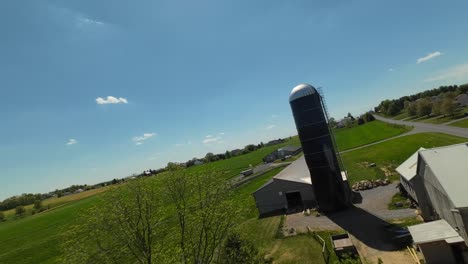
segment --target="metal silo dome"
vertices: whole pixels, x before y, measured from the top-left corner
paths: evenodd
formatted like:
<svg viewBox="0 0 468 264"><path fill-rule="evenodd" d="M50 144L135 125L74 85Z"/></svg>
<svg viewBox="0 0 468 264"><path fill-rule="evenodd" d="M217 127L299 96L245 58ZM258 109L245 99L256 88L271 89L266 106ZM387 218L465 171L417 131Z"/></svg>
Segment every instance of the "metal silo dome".
<svg viewBox="0 0 468 264"><path fill-rule="evenodd" d="M303 83L304 84L300 84L294 87L291 92L289 98L289 102L291 102L297 99L310 95L316 94L318 92L317 91L313 86L309 84Z"/></svg>

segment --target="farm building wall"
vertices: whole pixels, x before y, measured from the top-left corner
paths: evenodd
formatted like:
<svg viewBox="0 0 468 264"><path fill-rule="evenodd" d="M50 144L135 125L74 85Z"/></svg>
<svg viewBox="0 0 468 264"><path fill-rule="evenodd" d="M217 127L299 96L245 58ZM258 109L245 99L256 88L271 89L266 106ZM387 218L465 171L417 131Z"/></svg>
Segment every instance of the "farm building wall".
<svg viewBox="0 0 468 264"><path fill-rule="evenodd" d="M424 256L426 263L431 264L456 264L450 245L443 241L437 241L435 242L426 243L418 245L422 252Z"/></svg>
<svg viewBox="0 0 468 264"><path fill-rule="evenodd" d="M266 213L273 212L278 210L287 209L288 206L286 198L286 193L298 191L301 195L302 200L305 208L310 208L315 207L316 203L312 185L304 183L297 182L278 179L274 179L271 183L257 190L253 195L255 199L258 210L261 215Z"/></svg>

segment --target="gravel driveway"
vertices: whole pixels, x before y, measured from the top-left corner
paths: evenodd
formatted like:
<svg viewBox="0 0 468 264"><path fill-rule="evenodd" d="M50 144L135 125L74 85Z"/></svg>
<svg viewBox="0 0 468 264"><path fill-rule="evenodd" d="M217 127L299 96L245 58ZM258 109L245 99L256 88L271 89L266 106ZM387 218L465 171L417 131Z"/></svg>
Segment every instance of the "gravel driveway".
<svg viewBox="0 0 468 264"><path fill-rule="evenodd" d="M361 209L374 217L384 220L391 220L416 216L415 209L410 209L388 210L387 206L390 201L392 196L398 192L397 183L393 183L386 186L381 186L373 189L362 191L360 192L362 197L362 203L354 205ZM331 230L342 229L343 227L340 222L338 224L335 218L347 218L347 211L336 213L333 220L326 216L315 217L314 215L306 216L301 213L292 214L287 216L285 226L288 228L294 228L301 231L305 231L308 226L316 230ZM348 221L352 221L352 219L348 219Z"/></svg>

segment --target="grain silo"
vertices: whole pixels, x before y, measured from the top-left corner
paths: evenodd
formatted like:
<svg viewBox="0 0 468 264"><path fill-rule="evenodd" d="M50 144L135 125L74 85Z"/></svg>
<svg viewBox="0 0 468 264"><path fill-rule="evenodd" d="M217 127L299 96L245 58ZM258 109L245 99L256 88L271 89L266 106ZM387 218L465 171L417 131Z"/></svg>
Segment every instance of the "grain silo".
<svg viewBox="0 0 468 264"><path fill-rule="evenodd" d="M351 203L351 191L346 177L346 173L340 167L340 160L338 156L332 132L328 124L328 116L321 96L315 88L308 84L301 84L292 89L289 99L299 137L303 150L306 162L310 175L318 206L321 211L328 212L336 211L348 207Z"/></svg>

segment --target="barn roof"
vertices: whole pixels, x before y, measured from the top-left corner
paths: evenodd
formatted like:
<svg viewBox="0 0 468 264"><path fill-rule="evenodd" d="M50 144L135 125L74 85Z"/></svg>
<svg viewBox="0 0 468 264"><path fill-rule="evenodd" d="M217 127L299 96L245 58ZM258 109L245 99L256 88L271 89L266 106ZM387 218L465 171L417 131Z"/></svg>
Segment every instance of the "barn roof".
<svg viewBox="0 0 468 264"><path fill-rule="evenodd" d="M451 200L457 208L464 207L468 207L468 195L466 195L466 186L468 186L468 179L467 175L468 167L468 143L462 143L448 146L429 149L421 151L418 153L425 161Z"/></svg>
<svg viewBox="0 0 468 264"><path fill-rule="evenodd" d="M282 147L277 150L280 150L294 152L295 152L301 149L301 147L300 146L296 146L289 145Z"/></svg>
<svg viewBox="0 0 468 264"><path fill-rule="evenodd" d="M418 155L419 151L424 150L426 149L421 147L421 148L412 155L399 166L396 169L397 172L408 181L409 181L414 177L416 176L417 172L417 167Z"/></svg>

